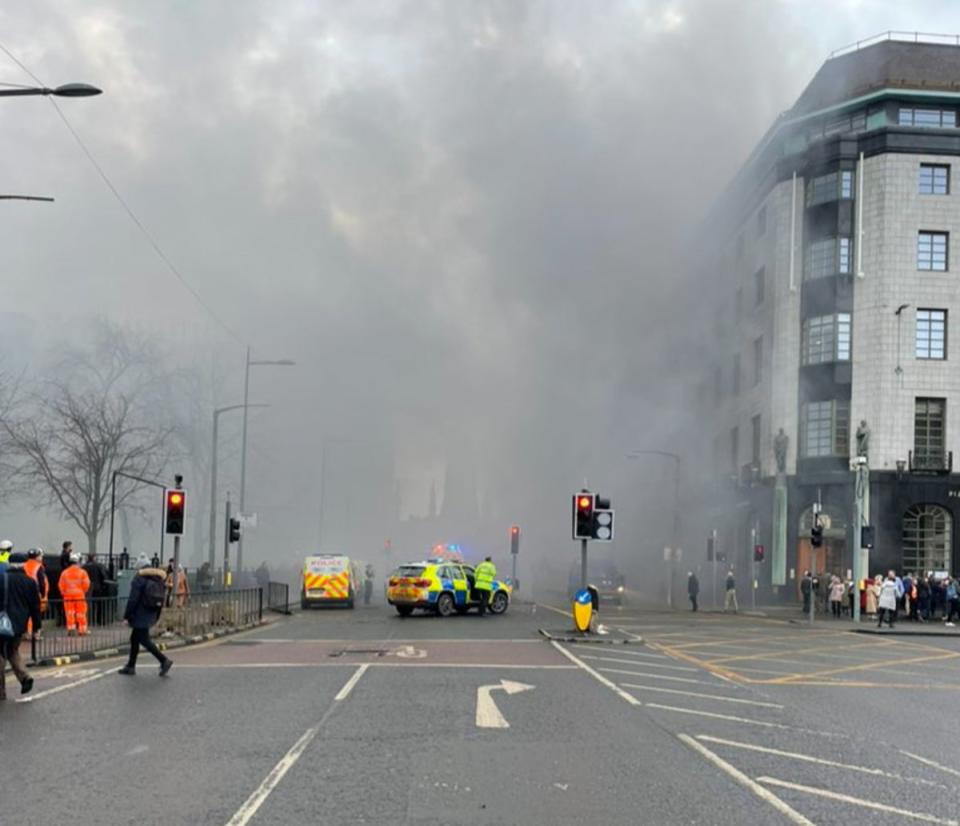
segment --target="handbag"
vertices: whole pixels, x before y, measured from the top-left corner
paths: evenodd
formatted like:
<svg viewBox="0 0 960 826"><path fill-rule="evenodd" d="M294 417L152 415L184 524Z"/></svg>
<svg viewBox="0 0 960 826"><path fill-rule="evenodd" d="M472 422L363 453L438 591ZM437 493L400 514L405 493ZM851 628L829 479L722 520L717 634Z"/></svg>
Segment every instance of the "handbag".
<svg viewBox="0 0 960 826"><path fill-rule="evenodd" d="M7 638L12 638L15 636L12 622L6 610L8 599L8 575L5 570L3 573L3 606L0 610L0 637Z"/></svg>

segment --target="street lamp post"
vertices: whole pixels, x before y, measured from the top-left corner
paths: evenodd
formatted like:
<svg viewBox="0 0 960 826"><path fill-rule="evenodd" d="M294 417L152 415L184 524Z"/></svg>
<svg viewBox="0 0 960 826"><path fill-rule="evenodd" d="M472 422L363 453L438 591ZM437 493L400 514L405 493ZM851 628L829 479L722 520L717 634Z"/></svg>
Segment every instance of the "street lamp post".
<svg viewBox="0 0 960 826"><path fill-rule="evenodd" d="M19 86L4 88L0 88L0 97L29 96L87 97L102 94L102 90L89 84L79 83L69 83L54 88L42 87Z"/></svg>
<svg viewBox="0 0 960 826"><path fill-rule="evenodd" d="M213 410L213 417L212 445L211 458L210 483L210 507L208 560L212 570L215 566L215 534L216 530L217 490L218 440L218 426L219 416L223 413L244 408L244 405L232 405ZM269 407L265 404L249 405L255 407Z"/></svg>
<svg viewBox="0 0 960 826"><path fill-rule="evenodd" d="M249 375L251 366L294 366L295 362L289 359L275 360L250 360L251 353L249 345L246 352L243 410L240 493L239 511L241 515L246 515L245 506L245 486L247 443L248 416L249 402ZM237 571L239 577L242 571L243 551L243 532L241 532L237 553Z"/></svg>
<svg viewBox="0 0 960 826"><path fill-rule="evenodd" d="M627 455L627 459L637 459L641 456L648 455L654 455L672 459L674 463L674 500L672 534L672 547L668 569L668 581L667 602L668 608L672 608L673 602L674 570L674 560L678 552L680 532L680 496L679 487L681 459L679 455L671 452L658 450L636 450Z"/></svg>

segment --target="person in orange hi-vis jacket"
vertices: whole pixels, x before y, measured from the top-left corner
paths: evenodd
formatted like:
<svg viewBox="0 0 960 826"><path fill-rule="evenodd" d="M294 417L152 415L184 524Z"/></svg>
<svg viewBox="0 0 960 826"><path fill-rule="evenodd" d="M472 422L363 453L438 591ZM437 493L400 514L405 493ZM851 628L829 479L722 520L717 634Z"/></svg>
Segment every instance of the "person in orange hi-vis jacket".
<svg viewBox="0 0 960 826"><path fill-rule="evenodd" d="M69 557L69 565L60 573L59 588L64 601L64 609L69 636L82 635L88 635L87 620L87 610L86 595L90 588L90 580L86 571L78 565L80 558L78 553L72 552Z"/></svg>
<svg viewBox="0 0 960 826"><path fill-rule="evenodd" d="M40 547L30 549L27 553L28 560L24 565L24 572L37 583L40 599L40 605L41 613L45 613L48 605L49 591L49 581L42 561L43 551ZM33 632L32 623L32 618L28 618L27 629L28 634Z"/></svg>

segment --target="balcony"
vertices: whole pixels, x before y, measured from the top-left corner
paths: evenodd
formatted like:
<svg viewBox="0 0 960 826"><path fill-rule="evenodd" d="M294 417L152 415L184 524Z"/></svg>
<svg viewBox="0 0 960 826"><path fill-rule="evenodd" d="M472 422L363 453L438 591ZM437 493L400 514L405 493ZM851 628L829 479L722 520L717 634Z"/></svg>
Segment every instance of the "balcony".
<svg viewBox="0 0 960 826"><path fill-rule="evenodd" d="M952 472L952 451L936 450L909 451L909 469L910 473L921 475L944 475Z"/></svg>

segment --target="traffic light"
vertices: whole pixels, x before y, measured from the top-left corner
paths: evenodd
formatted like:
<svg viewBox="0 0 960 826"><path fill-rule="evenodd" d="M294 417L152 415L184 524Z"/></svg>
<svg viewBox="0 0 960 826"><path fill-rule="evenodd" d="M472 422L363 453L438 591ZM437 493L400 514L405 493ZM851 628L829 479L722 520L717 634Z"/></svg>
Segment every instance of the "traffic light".
<svg viewBox="0 0 960 826"><path fill-rule="evenodd" d="M612 541L614 537L614 512L610 506L610 500L597 496L595 499L595 504L593 516L592 538L597 541Z"/></svg>
<svg viewBox="0 0 960 826"><path fill-rule="evenodd" d="M515 555L519 553L520 533L520 527L515 525L510 528L511 542L511 554Z"/></svg>
<svg viewBox="0 0 960 826"><path fill-rule="evenodd" d="M584 540L593 538L593 518L596 500L596 496L588 492L582 492L573 496L573 539L580 539Z"/></svg>
<svg viewBox="0 0 960 826"><path fill-rule="evenodd" d="M180 535L184 534L185 510L185 491L177 489L168 489L165 493L165 534Z"/></svg>
<svg viewBox="0 0 960 826"><path fill-rule="evenodd" d="M811 543L812 547L817 548L821 547L823 542L823 530L819 521L819 515L815 513L813 524L811 530Z"/></svg>
<svg viewBox="0 0 960 826"><path fill-rule="evenodd" d="M868 525L861 526L861 540L860 547L863 549L873 549L875 542L875 530L874 526Z"/></svg>
<svg viewBox="0 0 960 826"><path fill-rule="evenodd" d="M241 520L233 516L229 521L229 543L235 543L239 541L241 537Z"/></svg>
<svg viewBox="0 0 960 826"><path fill-rule="evenodd" d="M707 539L707 561L711 562L715 560L715 540L712 534Z"/></svg>
<svg viewBox="0 0 960 826"><path fill-rule="evenodd" d="M765 547L762 545L756 545L754 548L754 562L764 562L765 552Z"/></svg>

